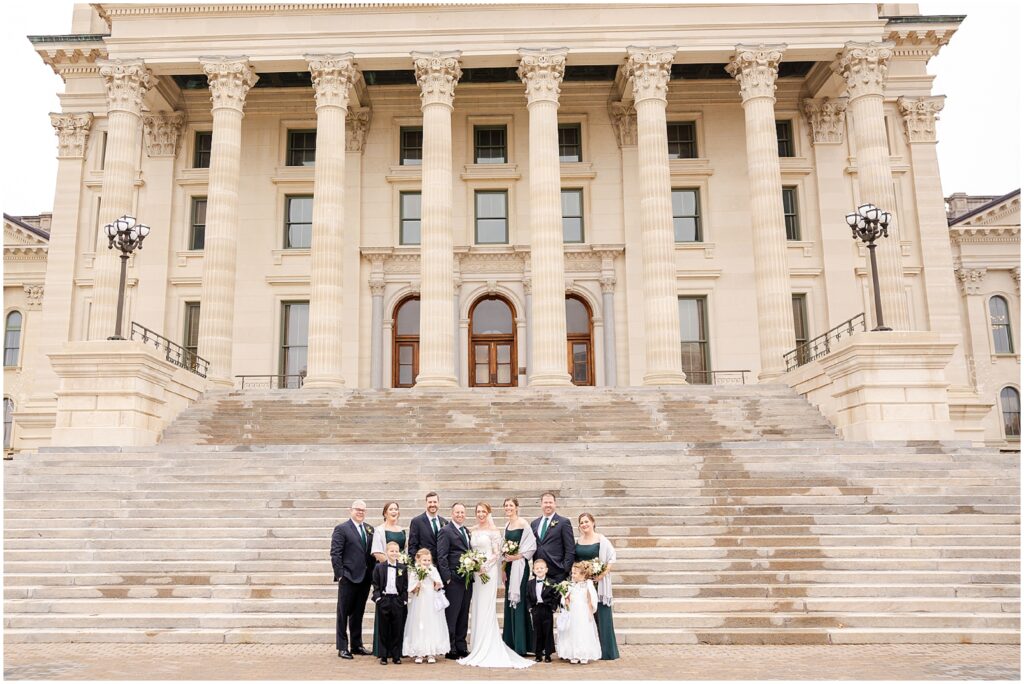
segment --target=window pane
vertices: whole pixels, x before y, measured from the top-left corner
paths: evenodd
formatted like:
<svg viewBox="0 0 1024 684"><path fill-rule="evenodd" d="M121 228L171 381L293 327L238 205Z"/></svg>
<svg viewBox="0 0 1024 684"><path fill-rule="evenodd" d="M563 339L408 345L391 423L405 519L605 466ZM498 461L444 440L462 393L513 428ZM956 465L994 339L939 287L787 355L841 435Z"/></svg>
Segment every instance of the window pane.
<svg viewBox="0 0 1024 684"><path fill-rule="evenodd" d="M577 162L581 161L581 128L579 124L563 124L558 127L560 162Z"/></svg>
<svg viewBox="0 0 1024 684"><path fill-rule="evenodd" d="M563 216L582 216L582 190L562 190L561 195L561 207Z"/></svg>
<svg viewBox="0 0 1024 684"><path fill-rule="evenodd" d="M566 325L567 333L589 334L590 330L590 317L586 307L580 300L573 297L567 297L565 301L566 313Z"/></svg>
<svg viewBox="0 0 1024 684"><path fill-rule="evenodd" d="M794 151L792 129L792 123L789 121L776 121L776 131L778 146L778 157L790 157L794 156Z"/></svg>
<svg viewBox="0 0 1024 684"><path fill-rule="evenodd" d="M507 243L508 239L507 234L507 222L503 219L485 219L478 221L477 242L481 244L502 244Z"/></svg>
<svg viewBox="0 0 1024 684"><path fill-rule="evenodd" d="M693 384L701 384L709 382L708 343L706 335L705 308L705 299L701 297L679 297L679 308L681 343L681 362L683 372L687 374L687 380Z"/></svg>
<svg viewBox="0 0 1024 684"><path fill-rule="evenodd" d="M404 385L413 385L413 369L411 365L399 365L399 384Z"/></svg>
<svg viewBox="0 0 1024 684"><path fill-rule="evenodd" d="M995 353L1013 353L1013 344L1010 324L1008 304L1004 298L999 296L993 296L989 301L990 316Z"/></svg>
<svg viewBox="0 0 1024 684"><path fill-rule="evenodd" d="M508 364L498 364L497 369L497 383L502 384L509 384L511 381L511 366Z"/></svg>
<svg viewBox="0 0 1024 684"><path fill-rule="evenodd" d="M563 242L568 243L580 243L584 242L583 227L582 219L578 218L563 218Z"/></svg>
<svg viewBox="0 0 1024 684"><path fill-rule="evenodd" d="M19 358L21 329L22 329L22 313L15 311L9 314L6 320L4 350L4 367L10 367L17 366Z"/></svg>
<svg viewBox="0 0 1024 684"><path fill-rule="evenodd" d="M504 126L496 127L479 127L475 128L475 163L505 163L507 155L506 150L506 130Z"/></svg>
<svg viewBox="0 0 1024 684"><path fill-rule="evenodd" d="M1000 394L1000 400L1004 424L1004 434L1008 437L1020 437L1020 396L1018 391L1011 387L1005 387Z"/></svg>
<svg viewBox="0 0 1024 684"><path fill-rule="evenodd" d="M294 303L286 305L287 316L286 333L287 333L285 343L290 346L299 345L306 345L308 342L308 319L309 307L308 303Z"/></svg>
<svg viewBox="0 0 1024 684"><path fill-rule="evenodd" d="M13 423L13 412L14 408L13 401L8 398L4 398L3 402L4 420L3 446L5 450L11 447L11 435Z"/></svg>
<svg viewBox="0 0 1024 684"><path fill-rule="evenodd" d="M190 232L189 247L190 250L204 250L206 216L207 210L207 198L194 198L192 206L192 215Z"/></svg>
<svg viewBox="0 0 1024 684"><path fill-rule="evenodd" d="M185 315L184 342L184 346L191 351L196 352L198 345L198 336L199 320L201 308L199 303L186 303Z"/></svg>
<svg viewBox="0 0 1024 684"><path fill-rule="evenodd" d="M703 340L702 301L694 298L679 298L679 305L680 327L681 339L685 341L699 341Z"/></svg>
<svg viewBox="0 0 1024 684"><path fill-rule="evenodd" d="M422 165L422 157L423 135L422 128L406 128L404 127L400 129L400 165Z"/></svg>
<svg viewBox="0 0 1024 684"><path fill-rule="evenodd" d="M561 191L561 205L563 228L563 242L584 242L582 195L582 189L569 189Z"/></svg>
<svg viewBox="0 0 1024 684"><path fill-rule="evenodd" d="M421 238L421 194L409 192L400 194L400 212L401 216L400 235L400 245L413 245L420 244Z"/></svg>
<svg viewBox="0 0 1024 684"><path fill-rule="evenodd" d="M420 299L410 299L401 304L396 319L396 335L419 335L420 315Z"/></svg>
<svg viewBox="0 0 1024 684"><path fill-rule="evenodd" d="M801 345L808 341L806 305L806 298L802 295L794 295L792 298L792 303L794 322L795 342L797 346Z"/></svg>
<svg viewBox="0 0 1024 684"><path fill-rule="evenodd" d="M413 351L411 345L403 345L399 347L399 363L405 365L412 365Z"/></svg>
<svg viewBox="0 0 1024 684"><path fill-rule="evenodd" d="M673 218L674 225L675 237L675 242L699 242L696 219L692 218Z"/></svg>
<svg viewBox="0 0 1024 684"><path fill-rule="evenodd" d="M477 218L506 218L506 192L476 192Z"/></svg>
<svg viewBox="0 0 1024 684"><path fill-rule="evenodd" d="M668 149L670 158L697 158L696 139L696 128L694 122L682 122L680 123L669 123L667 127Z"/></svg>
<svg viewBox="0 0 1024 684"><path fill-rule="evenodd" d="M801 240L796 193L796 188L792 187L784 187L782 193L782 197L787 240Z"/></svg>
<svg viewBox="0 0 1024 684"><path fill-rule="evenodd" d="M490 382L489 359L489 345L475 345L474 357L475 359L475 382L478 384L486 384Z"/></svg>
<svg viewBox="0 0 1024 684"><path fill-rule="evenodd" d="M292 166L311 166L315 163L316 134L316 130L308 130L304 131L288 131L288 144L287 165Z"/></svg>
<svg viewBox="0 0 1024 684"><path fill-rule="evenodd" d="M286 248L309 248L311 245L313 198L308 196L287 198L286 216Z"/></svg>
<svg viewBox="0 0 1024 684"><path fill-rule="evenodd" d="M474 307L472 317L472 330L474 334L511 334L513 323L511 310L503 300L495 298L482 300Z"/></svg>
<svg viewBox="0 0 1024 684"><path fill-rule="evenodd" d="M698 242L702 241L700 218L699 189L672 189L673 224L674 223L675 242Z"/></svg>
<svg viewBox="0 0 1024 684"><path fill-rule="evenodd" d="M195 138L195 143L193 165L194 168L209 168L212 145L212 132L197 132Z"/></svg>

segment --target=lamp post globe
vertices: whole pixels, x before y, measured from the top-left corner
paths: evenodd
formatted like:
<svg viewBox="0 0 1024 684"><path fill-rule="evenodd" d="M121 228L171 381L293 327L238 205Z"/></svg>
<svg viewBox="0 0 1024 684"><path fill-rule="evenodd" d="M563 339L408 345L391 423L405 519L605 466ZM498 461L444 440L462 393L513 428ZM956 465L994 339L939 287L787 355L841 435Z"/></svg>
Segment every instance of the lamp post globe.
<svg viewBox="0 0 1024 684"><path fill-rule="evenodd" d="M145 237L150 233L150 227L144 224L138 223L135 217L126 214L116 219L104 227L104 232L108 239L108 249L117 248L120 252L121 265L115 328L114 335L107 339L112 340L123 340L122 332L123 314L126 283L127 263L130 256L136 249L141 250Z"/></svg>
<svg viewBox="0 0 1024 684"><path fill-rule="evenodd" d="M876 327L871 331L892 331L884 324L879 285L877 262L875 252L877 239L888 236L888 227L892 218L891 213L883 210L870 203L858 205L856 212L845 215L846 221L853 234L853 238L864 242L869 252L875 310Z"/></svg>

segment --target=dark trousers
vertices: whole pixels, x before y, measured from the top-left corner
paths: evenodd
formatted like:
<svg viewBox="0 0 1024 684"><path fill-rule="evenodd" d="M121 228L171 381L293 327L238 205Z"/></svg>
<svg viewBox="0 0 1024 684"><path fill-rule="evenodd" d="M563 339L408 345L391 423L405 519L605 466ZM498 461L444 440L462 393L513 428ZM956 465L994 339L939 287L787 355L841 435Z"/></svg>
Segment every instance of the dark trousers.
<svg viewBox="0 0 1024 684"><path fill-rule="evenodd" d="M363 647L362 634L362 623L366 605L371 587L371 582L355 583L343 578L338 583L338 594L336 624L336 648L340 651L350 650L349 646L351 637L351 650L355 650Z"/></svg>
<svg viewBox="0 0 1024 684"><path fill-rule="evenodd" d="M536 656L546 655L549 656L554 654L555 648L553 624L554 624L553 613L549 606L539 604L532 609L533 628L535 641L535 648L534 652Z"/></svg>
<svg viewBox="0 0 1024 684"><path fill-rule="evenodd" d="M396 595L382 595L377 605L376 618L379 622L378 632L379 644L379 657L384 658L400 658L402 654L404 629L406 617L406 607Z"/></svg>
<svg viewBox="0 0 1024 684"><path fill-rule="evenodd" d="M463 578L456 575L445 588L445 593L450 605L445 610L450 642L450 653L468 653L467 637L470 607L472 595L472 583L467 590Z"/></svg>

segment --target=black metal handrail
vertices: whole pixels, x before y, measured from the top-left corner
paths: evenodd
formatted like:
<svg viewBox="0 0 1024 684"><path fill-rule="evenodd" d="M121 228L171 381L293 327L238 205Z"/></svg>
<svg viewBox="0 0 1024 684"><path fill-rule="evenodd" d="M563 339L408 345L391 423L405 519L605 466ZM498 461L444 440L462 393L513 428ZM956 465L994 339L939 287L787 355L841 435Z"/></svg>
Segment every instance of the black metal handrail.
<svg viewBox="0 0 1024 684"><path fill-rule="evenodd" d="M240 382L240 389L298 389L302 387L307 374L303 372L298 374L240 375L235 376Z"/></svg>
<svg viewBox="0 0 1024 684"><path fill-rule="evenodd" d="M866 331L866 321L864 313L860 313L823 334L818 336L788 352L784 356L787 371L793 370L809 362L825 356L830 353L832 344L853 335L856 331Z"/></svg>
<svg viewBox="0 0 1024 684"><path fill-rule="evenodd" d="M725 385L746 384L746 375L752 371L749 370L715 370L711 371L686 371L686 377L688 384L719 385Z"/></svg>
<svg viewBox="0 0 1024 684"><path fill-rule="evenodd" d="M136 322L133 321L131 325L130 339L140 341L146 344L151 344L155 347L164 351L166 360L172 364L206 378L209 370L209 364L208 360Z"/></svg>

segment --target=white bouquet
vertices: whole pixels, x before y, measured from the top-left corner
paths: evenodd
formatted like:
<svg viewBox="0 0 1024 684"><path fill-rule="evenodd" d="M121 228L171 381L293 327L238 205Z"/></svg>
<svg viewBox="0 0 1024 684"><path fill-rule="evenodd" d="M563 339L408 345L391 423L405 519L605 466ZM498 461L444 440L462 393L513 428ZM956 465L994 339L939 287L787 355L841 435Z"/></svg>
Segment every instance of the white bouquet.
<svg viewBox="0 0 1024 684"><path fill-rule="evenodd" d="M590 561L590 578L595 580L603 572L605 568L605 564L600 561L600 560L596 558Z"/></svg>
<svg viewBox="0 0 1024 684"><path fill-rule="evenodd" d="M486 561L486 557L482 552L470 550L463 553L459 559L459 566L457 570L457 574L464 578L466 588L468 589L474 574L479 573L481 582L485 584L490 580L489 576L481 571Z"/></svg>

